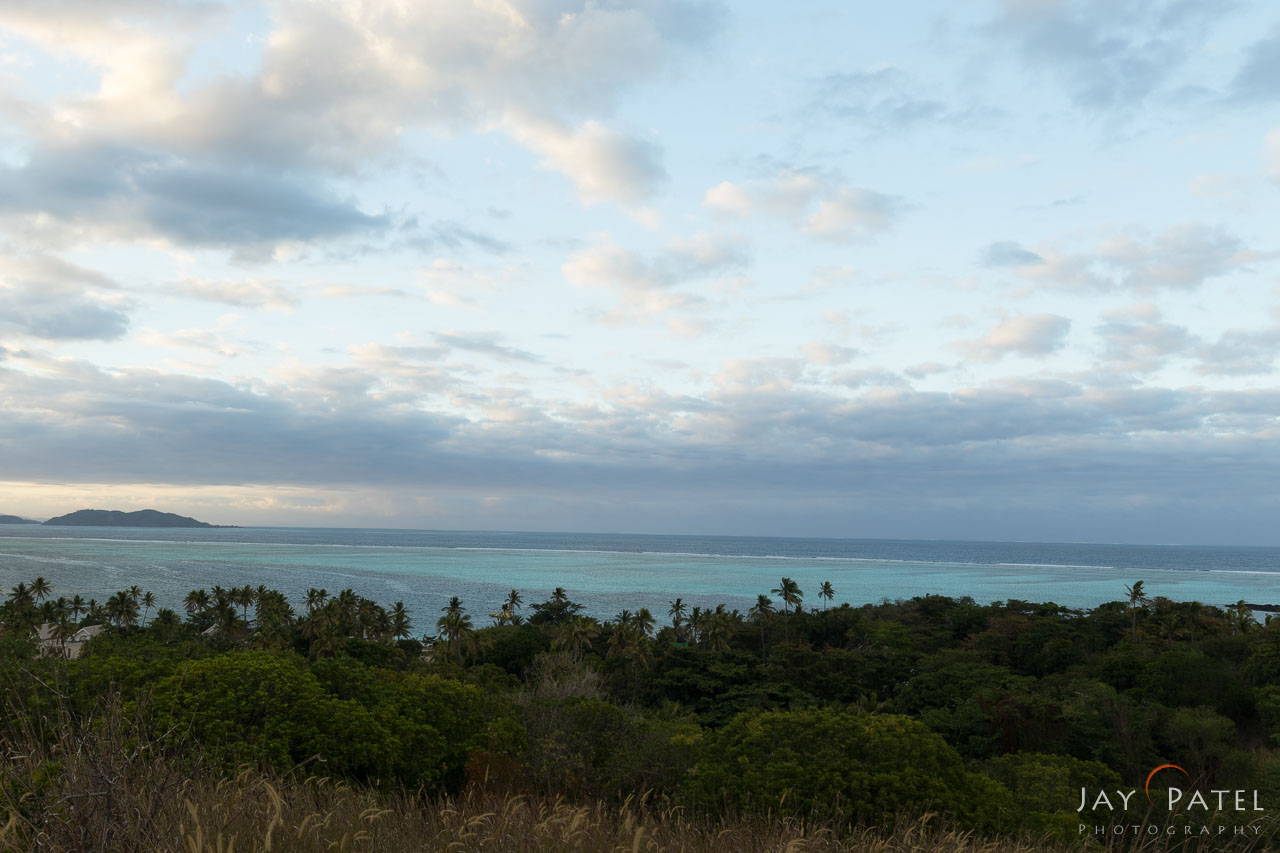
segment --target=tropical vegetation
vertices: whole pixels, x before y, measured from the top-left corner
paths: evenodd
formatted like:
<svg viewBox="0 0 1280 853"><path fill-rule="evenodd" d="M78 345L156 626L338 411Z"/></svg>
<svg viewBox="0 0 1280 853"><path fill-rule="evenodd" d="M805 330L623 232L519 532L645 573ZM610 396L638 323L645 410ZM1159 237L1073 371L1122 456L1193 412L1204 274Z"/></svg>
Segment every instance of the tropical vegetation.
<svg viewBox="0 0 1280 853"><path fill-rule="evenodd" d="M1166 813L1131 797L1128 811L1078 810L1082 790L1139 790L1150 769L1171 762L1186 770L1193 788L1256 789L1265 810L1280 808L1280 620L1258 621L1245 602L1219 607L1152 596L1139 580L1120 599L1087 611L1017 600L992 603L934 596L864 605L837 604L830 581L815 583L820 606L808 608L798 580L784 577L745 612L673 598L662 619L644 607L597 619L562 588L531 604L515 589L482 621L455 595L425 620L397 601L386 607L349 590L310 589L297 604L266 585L191 590L177 612L135 586L100 601L57 595L43 577L14 585L0 605L0 753L15 757L0 768L0 845L24 846L82 825L107 834L82 849L127 849L137 823L95 814L95 802L122 808L94 788L98 772L176 781L179 792L272 790L278 821L244 818L245 850L290 831L297 843L275 849L311 849L307 826L284 825L285 802L352 799L393 814L411 800L444 810L482 801L525 816L581 808L613 842L632 831L637 850L687 831L690 849L719 849L713 839L743 834L815 844L888 843L899 830L962 848L979 838L997 839L991 849L1268 849L1277 835L1270 813ZM207 849L190 841L193 827L216 834L211 806L193 801L187 820L175 812L160 849ZM346 849L379 849L378 832L353 817ZM1156 835L1096 835L1095 826L1163 827ZM68 658L71 637L92 624L105 627ZM1217 835L1230 822L1249 825L1249 834ZM1210 827L1216 847L1207 848L1200 827Z"/></svg>

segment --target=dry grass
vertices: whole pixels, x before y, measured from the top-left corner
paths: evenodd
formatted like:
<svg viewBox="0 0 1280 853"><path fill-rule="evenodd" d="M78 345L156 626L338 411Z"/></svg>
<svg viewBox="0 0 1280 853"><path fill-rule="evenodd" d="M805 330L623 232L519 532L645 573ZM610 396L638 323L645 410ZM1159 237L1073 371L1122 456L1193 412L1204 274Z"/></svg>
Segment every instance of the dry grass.
<svg viewBox="0 0 1280 853"><path fill-rule="evenodd" d="M109 810L90 798L58 802L35 821L11 822L0 831L0 848L12 850L78 851L82 850L169 851L188 853L230 853L238 851L475 851L510 853L685 851L692 853L747 853L821 851L976 853L1018 853L1074 849L1026 841L983 841L968 833L927 829L923 821L886 831L863 829L841 840L832 827L808 827L791 820L748 820L702 824L689 820L677 809L651 810L638 803L577 805L550 799L473 790L456 799L430 801L407 793L389 794L320 778L291 781L246 770L233 779L204 774L181 781L174 796L163 799L149 815L136 810Z"/></svg>

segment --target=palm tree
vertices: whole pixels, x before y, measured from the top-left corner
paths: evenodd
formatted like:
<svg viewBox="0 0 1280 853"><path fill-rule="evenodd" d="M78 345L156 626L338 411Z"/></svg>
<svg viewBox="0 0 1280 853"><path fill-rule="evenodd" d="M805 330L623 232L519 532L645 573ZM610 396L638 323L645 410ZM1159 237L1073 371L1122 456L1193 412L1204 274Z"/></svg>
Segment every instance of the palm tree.
<svg viewBox="0 0 1280 853"><path fill-rule="evenodd" d="M1228 619L1233 635L1247 633L1258 625L1257 620L1253 615L1252 610L1242 598L1236 604L1226 608Z"/></svg>
<svg viewBox="0 0 1280 853"><path fill-rule="evenodd" d="M85 600L78 594L72 597L68 605L72 618L78 622L81 615L86 612L87 606Z"/></svg>
<svg viewBox="0 0 1280 853"><path fill-rule="evenodd" d="M203 589L197 589L189 592L185 598L184 603L184 608L190 616L204 612L210 607L210 598L208 593Z"/></svg>
<svg viewBox="0 0 1280 853"><path fill-rule="evenodd" d="M1138 611L1139 605L1145 606L1148 599L1144 589L1144 581L1138 580L1131 586L1126 585L1126 591L1128 595L1128 601L1131 612L1132 620L1132 636L1135 642L1137 638L1137 629Z"/></svg>
<svg viewBox="0 0 1280 853"><path fill-rule="evenodd" d="M706 614L700 606L694 606L691 611L685 627L688 632L689 639L696 647L701 637L701 633L704 626Z"/></svg>
<svg viewBox="0 0 1280 853"><path fill-rule="evenodd" d="M64 615L53 623L53 636L65 656L66 642L75 634L77 627L73 622Z"/></svg>
<svg viewBox="0 0 1280 853"><path fill-rule="evenodd" d="M410 636L412 625L409 611L401 600L393 604L391 613L390 632L395 639L404 639Z"/></svg>
<svg viewBox="0 0 1280 853"><path fill-rule="evenodd" d="M641 633L642 635L647 637L652 635L656 622L654 617L647 607L642 607L633 618L632 623Z"/></svg>
<svg viewBox="0 0 1280 853"><path fill-rule="evenodd" d="M783 577L780 581L780 586L771 590L772 594L778 596L782 599L784 606L788 611L793 607L797 608L803 599L803 592L798 586L796 582L789 578Z"/></svg>
<svg viewBox="0 0 1280 853"><path fill-rule="evenodd" d="M51 594L51 587L48 581L40 575L32 583L30 589L33 596L39 601L43 601Z"/></svg>
<svg viewBox="0 0 1280 853"><path fill-rule="evenodd" d="M570 650L575 660L580 660L584 647L590 648L591 640L600 635L598 623L590 617L577 615L565 625L561 626L553 642L556 647Z"/></svg>
<svg viewBox="0 0 1280 853"><path fill-rule="evenodd" d="M727 651L730 647L729 640L732 618L724 609L724 605L720 603L714 611L705 615L702 638L709 648L715 651Z"/></svg>
<svg viewBox="0 0 1280 853"><path fill-rule="evenodd" d="M305 605L309 614L314 612L325 604L328 597L328 592L324 589L311 588L307 590L305 598Z"/></svg>
<svg viewBox="0 0 1280 853"><path fill-rule="evenodd" d="M440 636L444 638L459 664L463 664L462 651L464 646L469 647L473 645L473 636L474 631L470 615L466 613L459 598L455 595L443 610L445 615L438 619L437 626Z"/></svg>
<svg viewBox="0 0 1280 853"><path fill-rule="evenodd" d="M763 594L759 594L755 605L749 609L748 614L751 619L757 623L760 629L762 649L762 659L764 658L766 649L765 644L765 627L768 617L775 612L771 599Z"/></svg>
<svg viewBox="0 0 1280 853"><path fill-rule="evenodd" d="M138 604L129 591L119 591L106 602L105 608L108 618L119 627L129 627L136 624Z"/></svg>
<svg viewBox="0 0 1280 853"><path fill-rule="evenodd" d="M152 621L151 626L159 635L163 641L168 642L181 625L180 620L176 612L168 608L158 610L156 618Z"/></svg>
<svg viewBox="0 0 1280 853"><path fill-rule="evenodd" d="M309 615L301 625L301 635L309 641L309 651L312 657L328 657L337 651L340 632L338 623L341 618L336 601L331 601L326 606L320 607Z"/></svg>
<svg viewBox="0 0 1280 853"><path fill-rule="evenodd" d="M248 623L247 610L250 605L253 604L257 597L256 590L250 585L246 584L245 586L232 589L229 595L233 603L242 607L242 617L246 624Z"/></svg>
<svg viewBox="0 0 1280 853"><path fill-rule="evenodd" d="M16 586L12 588L8 596L10 602L15 609L23 609L34 606L35 600L30 588L23 582L19 582Z"/></svg>
<svg viewBox="0 0 1280 853"><path fill-rule="evenodd" d="M678 597L670 603L668 614L671 618L673 627L678 634L683 621L686 610L686 606L681 597Z"/></svg>
<svg viewBox="0 0 1280 853"><path fill-rule="evenodd" d="M144 611L142 620L144 627L147 622L147 615L150 609L155 606L156 600L154 595L149 590L143 594L141 601L144 607Z"/></svg>
<svg viewBox="0 0 1280 853"><path fill-rule="evenodd" d="M356 610L357 618L357 628L360 639L367 639L376 638L377 628L380 621L378 611L382 609L377 604L368 598L360 597Z"/></svg>
<svg viewBox="0 0 1280 853"><path fill-rule="evenodd" d="M521 595L516 589L512 589L508 595L506 601L506 606L513 614L522 607L523 600Z"/></svg>
<svg viewBox="0 0 1280 853"><path fill-rule="evenodd" d="M823 610L825 610L828 604L833 598L835 593L830 582L825 580L821 585L818 595L819 598L824 600Z"/></svg>
<svg viewBox="0 0 1280 853"><path fill-rule="evenodd" d="M780 581L780 586L771 590L772 594L780 597L784 604L784 620L786 638L789 642L789 614L792 607L798 608L803 599L803 592L795 581L784 576Z"/></svg>
<svg viewBox="0 0 1280 853"><path fill-rule="evenodd" d="M616 655L624 655L634 642L638 640L639 632L631 622L630 615L627 613L628 619L624 621L620 619L612 628L605 657L612 657Z"/></svg>

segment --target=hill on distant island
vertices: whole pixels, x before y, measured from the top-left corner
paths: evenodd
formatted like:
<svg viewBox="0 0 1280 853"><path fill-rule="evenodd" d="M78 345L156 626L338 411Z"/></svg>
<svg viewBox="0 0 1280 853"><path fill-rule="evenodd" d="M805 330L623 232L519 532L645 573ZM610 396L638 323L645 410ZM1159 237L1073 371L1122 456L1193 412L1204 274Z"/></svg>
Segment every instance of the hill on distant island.
<svg viewBox="0 0 1280 853"><path fill-rule="evenodd" d="M69 526L151 527L184 528L212 528L221 526L199 521L192 518L150 509L131 512L87 509L74 512L45 521L44 525Z"/></svg>
<svg viewBox="0 0 1280 853"><path fill-rule="evenodd" d="M34 524L39 522L13 515L0 514L0 524Z"/></svg>

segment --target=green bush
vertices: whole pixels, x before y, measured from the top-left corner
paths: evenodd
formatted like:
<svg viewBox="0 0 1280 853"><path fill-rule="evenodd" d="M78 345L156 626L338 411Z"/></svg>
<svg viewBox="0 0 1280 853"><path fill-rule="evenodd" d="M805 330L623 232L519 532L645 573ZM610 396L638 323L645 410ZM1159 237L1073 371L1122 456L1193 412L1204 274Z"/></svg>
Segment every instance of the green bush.
<svg viewBox="0 0 1280 853"><path fill-rule="evenodd" d="M360 704L328 695L300 658L289 654L252 651L228 653L183 664L174 674L159 681L150 700L154 725L171 740L194 742L210 756L226 764L262 763L283 771L312 760L320 762L324 773L379 777L389 764L393 745L388 734Z"/></svg>
<svg viewBox="0 0 1280 853"><path fill-rule="evenodd" d="M158 685L152 698L157 723L177 737L187 737L224 763L261 762L282 770L314 760L317 772L373 780L396 780L412 786L458 788L463 781L468 757L475 750L514 752L522 747L523 733L509 708L475 687L435 676L372 668L345 656L315 662L309 669L301 658L291 654L258 651L229 653L185 665Z"/></svg>
<svg viewBox="0 0 1280 853"><path fill-rule="evenodd" d="M1023 827L1035 831L1051 831L1070 839L1077 837L1077 807L1082 787L1093 791L1120 787L1121 777L1101 762L1085 761L1065 756L1039 753L1018 752L981 762L980 769L1012 792L1016 809Z"/></svg>
<svg viewBox="0 0 1280 853"><path fill-rule="evenodd" d="M967 826L992 831L1014 820L1012 794L994 780L966 769L960 755L935 733L916 720L898 715L852 715L828 708L740 715L720 731L707 736L702 758L693 769L686 791L696 806L733 812L782 812L887 823L895 814L929 811L946 812Z"/></svg>
<svg viewBox="0 0 1280 853"><path fill-rule="evenodd" d="M526 760L529 775L542 791L582 796L625 796L646 791L673 792L695 759L700 734L697 726L684 718L664 718L624 708L589 697L577 696L564 698L526 699L521 710L528 741Z"/></svg>

